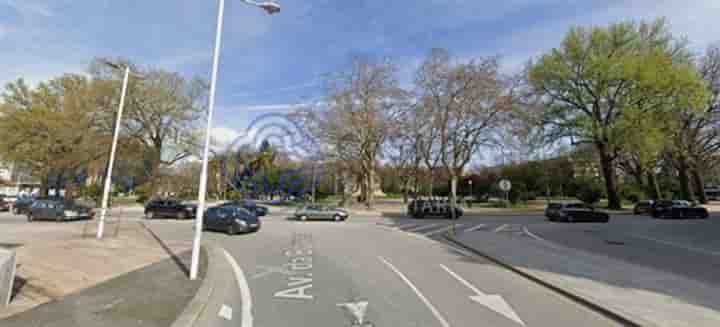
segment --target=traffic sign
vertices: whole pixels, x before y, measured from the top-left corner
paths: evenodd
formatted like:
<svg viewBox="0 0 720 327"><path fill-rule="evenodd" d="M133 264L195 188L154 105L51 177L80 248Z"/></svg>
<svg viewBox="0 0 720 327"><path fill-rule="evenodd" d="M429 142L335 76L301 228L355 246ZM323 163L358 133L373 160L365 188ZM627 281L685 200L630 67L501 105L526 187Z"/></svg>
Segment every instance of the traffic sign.
<svg viewBox="0 0 720 327"><path fill-rule="evenodd" d="M511 190L512 186L511 182L509 180L505 179L504 179L499 182L499 187L502 191L507 192Z"/></svg>

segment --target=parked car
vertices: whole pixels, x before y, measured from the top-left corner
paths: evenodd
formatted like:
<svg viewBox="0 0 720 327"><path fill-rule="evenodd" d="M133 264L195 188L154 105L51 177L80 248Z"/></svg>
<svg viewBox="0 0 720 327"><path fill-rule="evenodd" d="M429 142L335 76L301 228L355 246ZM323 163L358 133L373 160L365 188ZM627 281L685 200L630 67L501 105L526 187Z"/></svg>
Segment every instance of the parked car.
<svg viewBox="0 0 720 327"><path fill-rule="evenodd" d="M231 201L221 204L221 206L238 206L246 209L254 213L258 216L265 216L270 210L266 207L258 205L255 202L247 200L242 200L240 201Z"/></svg>
<svg viewBox="0 0 720 327"><path fill-rule="evenodd" d="M549 203L545 211L545 214L549 221L560 222L598 222L605 223L609 222L609 214L593 207L582 203Z"/></svg>
<svg viewBox="0 0 720 327"><path fill-rule="evenodd" d="M417 200L413 200L408 204L407 211L408 215L414 218L422 218L435 216L436 217L442 217L452 219L450 203L446 201L438 200L427 200L419 199ZM465 212L459 206L455 206L455 219L459 219Z"/></svg>
<svg viewBox="0 0 720 327"><path fill-rule="evenodd" d="M636 215L646 214L650 214L652 211L652 207L655 201L651 200L641 200L636 203L632 212Z"/></svg>
<svg viewBox="0 0 720 327"><path fill-rule="evenodd" d="M6 201L5 200L4 196L0 196L0 212L3 211L9 211L10 209L10 203Z"/></svg>
<svg viewBox="0 0 720 327"><path fill-rule="evenodd" d="M692 206L688 201L678 200L659 200L653 204L651 213L654 218L682 219L684 218L705 219L709 217L709 214L706 208L699 206Z"/></svg>
<svg viewBox="0 0 720 327"><path fill-rule="evenodd" d="M27 210L27 219L31 222L37 220L54 220L59 222L62 221L78 219L92 219L95 214L91 208L72 201L56 200L38 200L33 202Z"/></svg>
<svg viewBox="0 0 720 327"><path fill-rule="evenodd" d="M210 208L206 211L203 223L203 229L226 232L227 234L232 235L242 232L254 232L259 230L261 226L260 221L255 214L244 208L239 206L231 206L219 206Z"/></svg>
<svg viewBox="0 0 720 327"><path fill-rule="evenodd" d="M197 206L193 204L189 204L183 203L177 200L169 199L157 199L146 204L144 212L146 219L153 219L162 217L171 218L184 219L195 218L197 211Z"/></svg>
<svg viewBox="0 0 720 327"><path fill-rule="evenodd" d="M33 203L36 199L32 197L19 197L12 206L12 210L13 214L18 215L27 215L28 210L29 208Z"/></svg>
<svg viewBox="0 0 720 327"><path fill-rule="evenodd" d="M317 205L310 205L299 208L294 214L294 217L302 221L311 220L326 220L343 221L349 218L348 212L344 209L330 207Z"/></svg>

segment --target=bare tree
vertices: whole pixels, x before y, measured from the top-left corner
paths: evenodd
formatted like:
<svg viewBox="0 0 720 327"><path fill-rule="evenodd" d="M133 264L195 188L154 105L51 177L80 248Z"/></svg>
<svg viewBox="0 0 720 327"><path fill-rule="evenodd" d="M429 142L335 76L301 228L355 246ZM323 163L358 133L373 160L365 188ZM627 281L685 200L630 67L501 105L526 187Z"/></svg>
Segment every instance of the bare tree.
<svg viewBox="0 0 720 327"><path fill-rule="evenodd" d="M457 193L457 183L467 165L480 149L496 144L496 136L501 124L507 119L513 103L508 81L498 71L499 64L497 58L482 58L464 63L452 63L447 51L442 49L434 49L419 69L415 83L423 103L423 109L430 119L427 124L433 129L439 143L440 160L451 180L451 211L454 219Z"/></svg>
<svg viewBox="0 0 720 327"><path fill-rule="evenodd" d="M323 151L328 157L344 162L348 170L358 166L362 198L368 207L373 207L377 162L381 154L381 147L388 137L389 131L394 126L406 95L395 78L396 68L390 61L374 62L364 57L353 57L349 69L334 76L328 82L328 92L325 102L314 108L300 110L297 115L300 121L322 145Z"/></svg>

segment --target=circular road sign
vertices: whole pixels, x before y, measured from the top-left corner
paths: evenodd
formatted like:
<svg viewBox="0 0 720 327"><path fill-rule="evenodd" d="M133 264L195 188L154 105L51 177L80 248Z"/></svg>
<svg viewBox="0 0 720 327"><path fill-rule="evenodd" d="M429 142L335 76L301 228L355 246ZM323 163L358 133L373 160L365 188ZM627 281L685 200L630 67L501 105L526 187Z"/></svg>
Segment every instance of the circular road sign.
<svg viewBox="0 0 720 327"><path fill-rule="evenodd" d="M504 179L499 182L499 188L503 191L507 192L511 190L512 185L510 181L506 179Z"/></svg>

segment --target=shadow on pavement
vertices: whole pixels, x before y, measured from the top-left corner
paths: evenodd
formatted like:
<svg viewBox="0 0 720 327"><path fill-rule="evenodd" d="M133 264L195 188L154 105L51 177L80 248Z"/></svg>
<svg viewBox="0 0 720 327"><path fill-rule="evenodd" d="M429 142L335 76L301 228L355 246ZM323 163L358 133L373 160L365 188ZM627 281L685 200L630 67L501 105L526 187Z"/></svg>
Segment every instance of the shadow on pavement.
<svg viewBox="0 0 720 327"><path fill-rule="evenodd" d="M185 275L185 276L189 277L190 274L189 269L185 263L161 240L152 230L144 224L145 223L140 222L143 228L148 231L153 238L154 238L163 249L171 258L172 260L177 266Z"/></svg>

